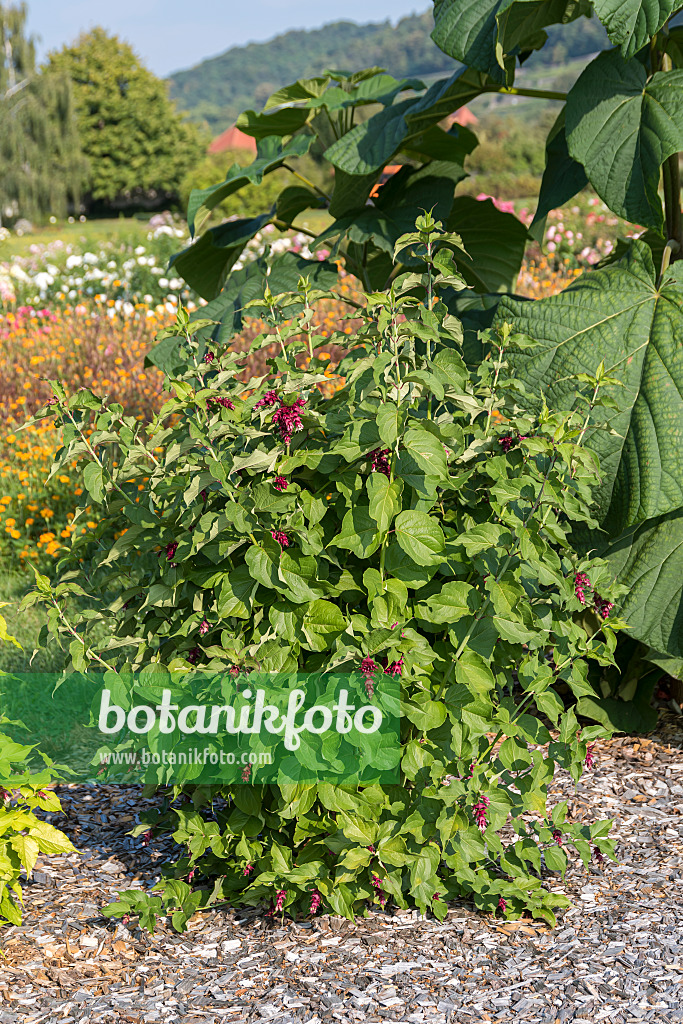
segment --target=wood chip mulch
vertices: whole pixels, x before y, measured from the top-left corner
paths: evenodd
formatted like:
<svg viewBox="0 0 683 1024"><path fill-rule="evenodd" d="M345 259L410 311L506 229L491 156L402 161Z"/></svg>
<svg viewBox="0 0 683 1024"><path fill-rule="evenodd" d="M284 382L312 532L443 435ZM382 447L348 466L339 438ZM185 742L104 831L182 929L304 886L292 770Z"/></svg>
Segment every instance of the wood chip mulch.
<svg viewBox="0 0 683 1024"><path fill-rule="evenodd" d="M576 788L566 774L556 780L553 797L568 800L571 817L586 821L612 816L617 822L619 864L585 870L573 864L564 880L549 873L548 885L570 895L574 903L554 930L531 920L512 922L478 914L470 904L454 904L443 923L411 913L373 913L353 925L335 916L281 926L254 912L217 910L196 915L183 935L163 924L153 936L102 917L99 909L123 888L152 885L169 850L145 846L126 835L144 806L134 787L64 786L58 790L68 817L58 822L70 835L80 853L42 860L25 890L26 911L23 926L4 929L0 951L0 1024L62 1024L96 1022L199 1024L270 1022L281 1024L410 1022L414 1024L508 1021L542 1024L589 1022L683 1021L683 716L663 710L657 731L646 739L622 737L596 745L598 765Z"/></svg>

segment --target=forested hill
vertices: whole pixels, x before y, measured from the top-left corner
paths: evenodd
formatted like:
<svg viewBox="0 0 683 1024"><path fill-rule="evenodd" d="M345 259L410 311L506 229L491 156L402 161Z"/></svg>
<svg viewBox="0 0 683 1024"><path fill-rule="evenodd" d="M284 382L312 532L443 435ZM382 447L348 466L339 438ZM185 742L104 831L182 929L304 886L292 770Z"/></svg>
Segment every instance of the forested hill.
<svg viewBox="0 0 683 1024"><path fill-rule="evenodd" d="M267 42L235 47L190 69L178 72L170 78L171 94L180 108L189 112L194 119L207 121L216 133L232 124L243 108L260 108L273 91L299 78L313 76L328 68L355 70L380 64L397 77L453 72L454 64L430 39L433 22L431 9L422 14L405 17L394 26L388 21L363 25L342 21L312 30L290 31ZM543 51L533 56L531 61L561 65L571 59L599 50L605 43L604 30L595 19L580 18L568 26L550 28L548 43Z"/></svg>

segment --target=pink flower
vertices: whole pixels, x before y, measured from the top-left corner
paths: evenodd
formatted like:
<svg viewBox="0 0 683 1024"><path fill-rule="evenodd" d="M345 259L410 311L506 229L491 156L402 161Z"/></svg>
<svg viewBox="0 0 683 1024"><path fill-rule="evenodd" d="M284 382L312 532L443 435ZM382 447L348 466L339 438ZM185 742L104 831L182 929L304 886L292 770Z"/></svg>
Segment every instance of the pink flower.
<svg viewBox="0 0 683 1024"><path fill-rule="evenodd" d="M208 621L204 617L201 623L200 623L198 632L200 636L204 636L208 632L210 627Z"/></svg>
<svg viewBox="0 0 683 1024"><path fill-rule="evenodd" d="M506 911L507 904L505 899L501 896L500 895L499 900L497 906L503 913Z"/></svg>
<svg viewBox="0 0 683 1024"><path fill-rule="evenodd" d="M487 828L486 813L490 803L490 801L486 795L480 793L479 800L472 806L473 815L478 828L483 832Z"/></svg>
<svg viewBox="0 0 683 1024"><path fill-rule="evenodd" d="M385 476L390 477L390 465L387 457L390 453L390 449L378 449L370 453L371 465L371 472L382 472Z"/></svg>
<svg viewBox="0 0 683 1024"><path fill-rule="evenodd" d="M174 541L167 544L166 553L167 561L171 562L177 550L178 546L178 542Z"/></svg>
<svg viewBox="0 0 683 1024"><path fill-rule="evenodd" d="M588 744L586 754L585 760L585 764L588 769L594 769L596 762L595 755L593 754L594 744Z"/></svg>
<svg viewBox="0 0 683 1024"><path fill-rule="evenodd" d="M223 396L212 396L207 399L206 407L209 412L215 411L216 407L223 407L234 411L235 407L231 399Z"/></svg>
<svg viewBox="0 0 683 1024"><path fill-rule="evenodd" d="M435 892L432 897L432 900L437 900L441 898L441 896L439 892Z"/></svg>
<svg viewBox="0 0 683 1024"><path fill-rule="evenodd" d="M598 864L601 865L604 863L604 857L600 851L597 847L593 847L593 856Z"/></svg>
<svg viewBox="0 0 683 1024"><path fill-rule="evenodd" d="M244 869L243 874L243 875L248 877L253 871L254 870L253 865L249 864L248 863Z"/></svg>
<svg viewBox="0 0 683 1024"><path fill-rule="evenodd" d="M575 575L574 586L576 595L580 602L585 605L586 603L585 588L591 589L590 579L587 574L582 572L580 572Z"/></svg>
<svg viewBox="0 0 683 1024"><path fill-rule="evenodd" d="M281 492L287 489L288 485L288 481L281 475L276 477L274 481L274 485L275 489Z"/></svg>
<svg viewBox="0 0 683 1024"><path fill-rule="evenodd" d="M370 656L366 656L361 663L360 670L365 677L365 687L368 698L372 698L374 695L374 683L373 674L378 671L379 667Z"/></svg>
<svg viewBox="0 0 683 1024"><path fill-rule="evenodd" d="M187 876L187 880L189 884L190 883L194 877L196 873L196 869L194 868L192 869L191 869Z"/></svg>
<svg viewBox="0 0 683 1024"><path fill-rule="evenodd" d="M287 891L283 889L283 890L278 891L275 906L275 912L281 911L283 908L285 900L287 895Z"/></svg>
<svg viewBox="0 0 683 1024"><path fill-rule="evenodd" d="M290 540L286 534L280 531L276 530L271 530L271 535L274 540L283 548L287 548L290 544Z"/></svg>
<svg viewBox="0 0 683 1024"><path fill-rule="evenodd" d="M263 397L256 403L255 408L266 406L271 407L280 401L277 394L274 390L270 390L265 393Z"/></svg>
<svg viewBox="0 0 683 1024"><path fill-rule="evenodd" d="M210 364L214 361L215 357L214 353L210 351L207 351L203 359L204 363Z"/></svg>
<svg viewBox="0 0 683 1024"><path fill-rule="evenodd" d="M597 612L603 620L607 618L615 605L596 593L594 595L594 605Z"/></svg>
<svg viewBox="0 0 683 1024"><path fill-rule="evenodd" d="M142 846L144 847L148 846L151 841L154 832L150 829L143 834L142 839Z"/></svg>
<svg viewBox="0 0 683 1024"><path fill-rule="evenodd" d="M291 441L292 435L303 427L303 423L299 409L306 404L305 400L300 398L292 405L287 405L283 403L273 416L272 423L278 430L282 441L287 444Z"/></svg>
<svg viewBox="0 0 683 1024"><path fill-rule="evenodd" d="M515 437L512 435L506 435L498 439L498 442L504 452L506 453L514 446L515 442Z"/></svg>
<svg viewBox="0 0 683 1024"><path fill-rule="evenodd" d="M383 907L386 902L386 897L383 890L382 886L381 881L377 875L373 873L371 877L371 882L377 891L377 895L378 895L380 903Z"/></svg>
<svg viewBox="0 0 683 1024"><path fill-rule="evenodd" d="M384 669L384 673L394 676L400 676L402 673L402 669L404 662L404 658L402 654L397 662L395 661L387 665Z"/></svg>
<svg viewBox="0 0 683 1024"><path fill-rule="evenodd" d="M252 766L249 764L242 770L242 781L245 782L249 781L251 774L251 770Z"/></svg>
<svg viewBox="0 0 683 1024"><path fill-rule="evenodd" d="M562 839L563 839L562 832L558 828L554 828L552 832L552 836L554 840L561 848L563 844Z"/></svg>
<svg viewBox="0 0 683 1024"><path fill-rule="evenodd" d="M320 893L315 889L312 894L310 908L310 914L314 916L320 906L322 901Z"/></svg>

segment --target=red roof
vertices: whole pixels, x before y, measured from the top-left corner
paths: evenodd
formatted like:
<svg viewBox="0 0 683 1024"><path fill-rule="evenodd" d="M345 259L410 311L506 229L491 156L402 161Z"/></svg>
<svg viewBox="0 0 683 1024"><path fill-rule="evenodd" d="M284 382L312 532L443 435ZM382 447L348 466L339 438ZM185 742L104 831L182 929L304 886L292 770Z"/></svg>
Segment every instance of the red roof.
<svg viewBox="0 0 683 1024"><path fill-rule="evenodd" d="M236 127L232 126L212 141L208 148L208 153L213 154L221 153L231 150L240 150L247 151L255 155L257 150L256 140L252 137L247 135Z"/></svg>
<svg viewBox="0 0 683 1024"><path fill-rule="evenodd" d="M468 107L464 106L448 117L449 126L455 123L461 126L466 127L478 123L478 118L470 111Z"/></svg>

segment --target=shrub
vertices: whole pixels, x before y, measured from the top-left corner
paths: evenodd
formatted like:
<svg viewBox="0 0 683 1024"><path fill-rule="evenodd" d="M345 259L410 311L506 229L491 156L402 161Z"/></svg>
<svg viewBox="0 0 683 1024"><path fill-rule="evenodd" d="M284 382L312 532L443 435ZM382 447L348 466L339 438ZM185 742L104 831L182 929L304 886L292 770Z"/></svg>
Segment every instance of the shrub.
<svg viewBox="0 0 683 1024"><path fill-rule="evenodd" d="M74 851L70 840L53 826L37 817L34 810L61 811L61 806L56 794L44 788L59 776L59 769L43 754L44 767L40 770L30 770L29 762L34 746L19 744L4 731L0 731L0 924L21 924L21 909L22 897L20 880L23 872L29 877L39 854L55 854ZM4 618L0 614L0 642L9 642L20 648L17 638L9 636ZM16 727L22 723L11 722L0 712L0 725Z"/></svg>
<svg viewBox="0 0 683 1024"><path fill-rule="evenodd" d="M587 417L613 383L601 369L574 382L586 395L582 415L541 409L536 417L519 411L520 386L508 369L507 353L533 344L505 327L488 339L492 353L471 370L462 359L460 325L437 296L443 288L462 286L451 255L461 243L426 214L396 247L414 269L396 277L388 293L369 293L353 348L337 368L346 383L330 398L319 392L329 365L314 356L319 340L310 329L313 305L322 296L301 280L297 293L253 299L248 307L274 329L281 345L269 378L240 382L240 361L227 347L204 346L183 311L168 335L179 343L167 387L174 394L148 428L86 391L71 396L56 382L54 405L41 411L62 425L65 441L52 472L74 459L84 460L89 501L100 508L101 525L92 535L75 533L55 590L44 577L30 599L53 607L48 630L68 647L75 669L141 670L147 666L241 672L255 665L267 672L362 671L370 692L381 690L386 673L400 677L402 691L401 786L245 785L169 791L165 814L136 830L169 829L188 854L169 869L152 903L138 893L124 894L109 914L139 913L146 924L169 907L179 927L201 902L264 903L298 914L321 906L350 918L369 902L416 906L444 917L448 897L471 894L480 908L516 916L525 911L550 921L567 899L544 886L541 868L565 872L568 845L585 861L614 853L606 820L579 825L567 820L566 802L548 808L548 787L558 767L577 780L590 760L588 742L606 731L599 725L580 726L557 692L560 684L575 698L590 692L588 661L611 664L619 621L609 614L618 595L601 560L576 557L567 539L572 523L590 523L591 492L598 474L595 458L583 445ZM98 614L69 622L63 603L83 586L101 597ZM310 363L297 369L296 351L308 346ZM97 540L112 531L123 532L111 548ZM193 892L185 877L205 884Z"/></svg>

